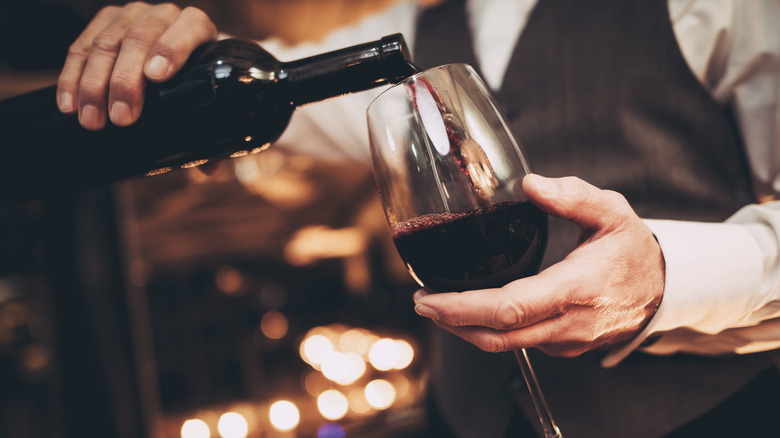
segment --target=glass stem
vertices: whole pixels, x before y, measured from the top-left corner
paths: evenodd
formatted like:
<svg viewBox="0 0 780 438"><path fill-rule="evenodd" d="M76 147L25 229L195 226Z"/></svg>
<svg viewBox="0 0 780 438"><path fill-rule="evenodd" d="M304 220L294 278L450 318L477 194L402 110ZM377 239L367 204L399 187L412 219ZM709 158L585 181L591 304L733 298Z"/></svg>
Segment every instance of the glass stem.
<svg viewBox="0 0 780 438"><path fill-rule="evenodd" d="M520 367L539 418L541 423L545 438L562 438L562 435L555 423L550 410L546 402L535 374L529 360L526 349L514 350L515 356Z"/></svg>

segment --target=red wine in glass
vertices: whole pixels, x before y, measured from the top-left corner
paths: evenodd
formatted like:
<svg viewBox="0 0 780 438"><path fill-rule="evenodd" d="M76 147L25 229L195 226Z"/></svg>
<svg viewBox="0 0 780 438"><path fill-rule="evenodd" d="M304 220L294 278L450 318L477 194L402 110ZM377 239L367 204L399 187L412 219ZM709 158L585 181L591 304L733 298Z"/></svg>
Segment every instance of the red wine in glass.
<svg viewBox="0 0 780 438"><path fill-rule="evenodd" d="M542 259L547 239L547 215L529 202L507 202L460 213L430 214L392 225L392 236L399 253L413 275L421 284L438 292L449 292L498 287L516 279L536 274Z"/></svg>

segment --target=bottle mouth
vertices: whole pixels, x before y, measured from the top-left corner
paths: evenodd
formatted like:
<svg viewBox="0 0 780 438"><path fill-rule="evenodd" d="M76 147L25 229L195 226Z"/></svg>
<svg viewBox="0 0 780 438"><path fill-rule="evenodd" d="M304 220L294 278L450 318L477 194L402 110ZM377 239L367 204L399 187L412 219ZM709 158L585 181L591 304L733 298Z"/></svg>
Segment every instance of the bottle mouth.
<svg viewBox="0 0 780 438"><path fill-rule="evenodd" d="M398 33L381 38L379 45L380 57L383 61L388 61L383 64L389 66L393 71L388 72L387 76L388 82L393 84L404 80L414 71L410 53L408 47L402 34Z"/></svg>
<svg viewBox="0 0 780 438"><path fill-rule="evenodd" d="M411 58L408 47L402 34L398 33L383 37L380 41L380 49L383 58L386 58L400 56L406 62L410 62Z"/></svg>

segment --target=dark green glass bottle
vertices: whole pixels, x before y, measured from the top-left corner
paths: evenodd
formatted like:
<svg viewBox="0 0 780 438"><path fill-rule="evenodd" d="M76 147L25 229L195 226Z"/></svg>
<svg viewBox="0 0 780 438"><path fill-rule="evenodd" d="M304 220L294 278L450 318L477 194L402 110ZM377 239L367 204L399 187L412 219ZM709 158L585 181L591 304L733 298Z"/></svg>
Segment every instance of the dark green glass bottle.
<svg viewBox="0 0 780 438"><path fill-rule="evenodd" d="M248 154L265 148L283 133L295 108L304 104L401 80L414 72L403 37L397 34L379 40L291 62L280 62L254 42L232 39L213 42L197 50L177 76L162 85L149 84L141 117L136 123L128 127L109 126L99 131L89 131L79 126L76 115L64 115L57 109L54 86L0 102L0 199L32 198L97 186L142 175L153 175L184 167L192 167L209 160Z"/></svg>

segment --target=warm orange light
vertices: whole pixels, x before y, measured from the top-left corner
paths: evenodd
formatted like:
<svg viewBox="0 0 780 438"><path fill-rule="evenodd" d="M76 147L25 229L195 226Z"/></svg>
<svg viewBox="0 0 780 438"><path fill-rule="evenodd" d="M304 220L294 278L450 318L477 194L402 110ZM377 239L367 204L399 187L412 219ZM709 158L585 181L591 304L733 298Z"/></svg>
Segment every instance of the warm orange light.
<svg viewBox="0 0 780 438"><path fill-rule="evenodd" d="M383 338L374 343L369 350L369 361L374 368L380 371L387 371L393 369L396 363L398 362L401 355L401 350L398 344L395 340L388 338Z"/></svg>
<svg viewBox="0 0 780 438"><path fill-rule="evenodd" d="M312 396L316 397L323 392L332 387L332 383L319 372L313 370L307 374L305 378L303 383L307 393Z"/></svg>
<svg viewBox="0 0 780 438"><path fill-rule="evenodd" d="M348 400L350 409L354 412L360 414L365 414L369 412L373 409L372 407L366 399L365 392L364 388L357 387L352 389L348 393Z"/></svg>
<svg viewBox="0 0 780 438"><path fill-rule="evenodd" d="M160 168L152 170L146 173L146 176L154 176L164 174L169 172L173 169L170 167L162 167L164 168Z"/></svg>
<svg viewBox="0 0 780 438"><path fill-rule="evenodd" d="M396 394L396 400L400 400L410 394L411 390L411 383L404 375L400 374L396 374L389 377L389 381L393 386L395 390Z"/></svg>
<svg viewBox="0 0 780 438"><path fill-rule="evenodd" d="M389 408L395 401L396 397L395 388L388 382L382 379L377 379L368 383L364 390L364 394L369 404L376 409L380 410Z"/></svg>
<svg viewBox="0 0 780 438"><path fill-rule="evenodd" d="M396 343L399 349L399 354L398 359L393 366L393 368L399 370L407 368L413 360L414 356L414 350L411 344L404 340L396 340Z"/></svg>
<svg viewBox="0 0 780 438"><path fill-rule="evenodd" d="M243 276L238 270L231 266L222 266L217 272L215 278L215 283L218 289L225 294L232 295L239 292L243 283Z"/></svg>
<svg viewBox="0 0 780 438"><path fill-rule="evenodd" d="M321 365L321 369L324 376L330 380L342 385L348 385L358 380L365 372L366 368L365 363L361 357L355 353L343 353L334 351L324 357Z"/></svg>
<svg viewBox="0 0 780 438"><path fill-rule="evenodd" d="M189 419L184 422L181 429L181 438L209 438L211 434L210 430L207 424L203 421L199 419Z"/></svg>
<svg viewBox="0 0 780 438"><path fill-rule="evenodd" d="M333 352L333 345L329 339L322 335L313 335L306 338L301 345L301 358L316 369L320 369L320 366L325 358L331 353Z"/></svg>
<svg viewBox="0 0 780 438"><path fill-rule="evenodd" d="M265 150L269 148L272 145L269 143L267 143L257 148L253 148L250 152L250 154L256 154Z"/></svg>
<svg viewBox="0 0 780 438"><path fill-rule="evenodd" d="M300 414L297 407L292 402L285 400L281 400L272 404L269 410L269 418L272 425L276 430L283 431L288 431L297 427L300 420Z"/></svg>
<svg viewBox="0 0 780 438"><path fill-rule="evenodd" d="M241 415L235 412L229 412L220 416L218 424L218 430L221 437L226 438L245 438L248 434L248 424L245 418Z"/></svg>
<svg viewBox="0 0 780 438"><path fill-rule="evenodd" d="M210 160L206 159L199 159L201 160L197 160L191 161L182 165L181 167L185 169L196 167L204 164L208 162Z"/></svg>
<svg viewBox="0 0 780 438"><path fill-rule="evenodd" d="M260 327L264 335L270 339L281 339L287 334L289 327L287 318L281 313L277 311L269 311L264 314L261 320Z"/></svg>
<svg viewBox="0 0 780 438"><path fill-rule="evenodd" d="M349 409L349 405L346 396L337 390L332 389L324 392L317 398L317 402L318 410L324 418L331 420L339 420L345 416Z"/></svg>
<svg viewBox="0 0 780 438"><path fill-rule="evenodd" d="M339 338L339 346L343 352L353 352L363 356L367 353L370 346L370 340L364 331L359 329L351 329L344 332Z"/></svg>

